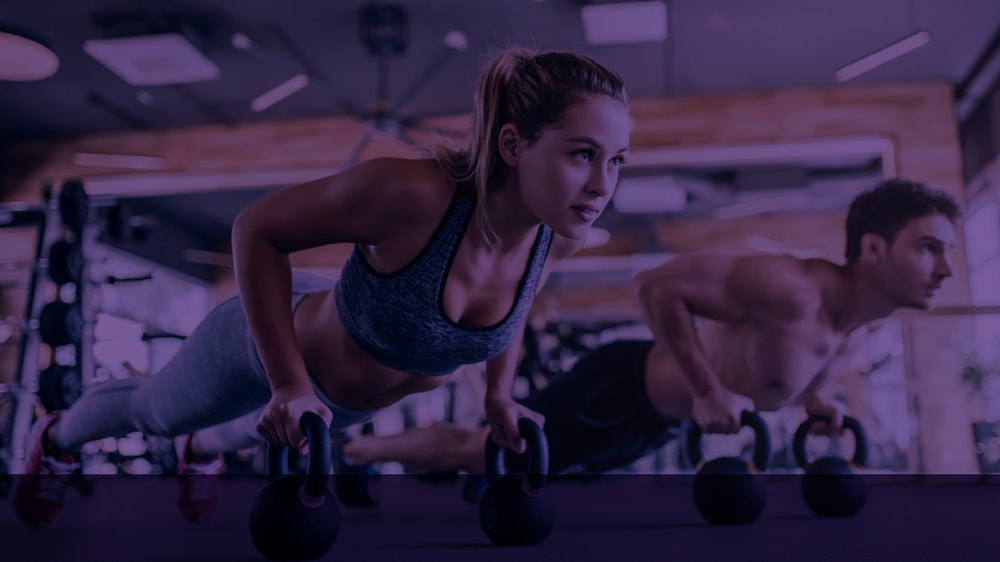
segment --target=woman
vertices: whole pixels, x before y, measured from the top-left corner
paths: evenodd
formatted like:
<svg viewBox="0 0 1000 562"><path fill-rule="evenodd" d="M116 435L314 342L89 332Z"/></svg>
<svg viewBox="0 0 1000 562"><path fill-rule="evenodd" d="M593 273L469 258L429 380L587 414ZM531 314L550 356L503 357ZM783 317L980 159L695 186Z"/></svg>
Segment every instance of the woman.
<svg viewBox="0 0 1000 562"><path fill-rule="evenodd" d="M244 210L235 221L232 234L235 272L240 294L213 310L163 369L153 377L104 384L87 393L68 410L40 419L31 435L29 458L14 495L15 509L30 524L51 524L62 505L63 490L45 479L63 474L76 462L75 451L89 441L139 430L152 435L181 436L181 473L220 454L265 440L278 446L303 447L306 440L298 422L304 412L317 412L333 430L358 423L408 394L436 389L461 365L486 361L488 384L484 407L493 438L501 446L524 451L516 420L524 416L544 424L544 418L512 400L511 389L526 314L552 263L576 253L612 196L629 141L628 99L620 76L583 55L565 52L538 53L513 47L500 52L487 66L477 86L471 142L462 150L434 147L430 157L418 159L382 158L366 161L340 174L271 194ZM333 243L354 243L354 250L336 283L292 272L288 253ZM190 518L200 518L199 509L180 506Z"/></svg>

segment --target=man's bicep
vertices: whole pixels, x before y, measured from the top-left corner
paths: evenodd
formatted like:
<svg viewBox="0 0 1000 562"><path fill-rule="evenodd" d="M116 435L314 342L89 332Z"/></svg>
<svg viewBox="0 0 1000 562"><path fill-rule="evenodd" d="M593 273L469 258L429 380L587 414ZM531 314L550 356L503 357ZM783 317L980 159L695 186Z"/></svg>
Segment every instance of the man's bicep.
<svg viewBox="0 0 1000 562"><path fill-rule="evenodd" d="M765 322L794 320L800 317L808 291L795 262L776 260L771 256L711 255L699 260L692 268L691 274L685 280L686 289L689 299L706 317L726 321L736 321L752 318Z"/></svg>
<svg viewBox="0 0 1000 562"><path fill-rule="evenodd" d="M731 281L736 263L733 256L711 253L681 255L656 268L642 272L636 276L635 283L641 299L649 306L668 308L682 302L689 312L694 315L724 321L736 321L743 317L745 312L739 299L739 286Z"/></svg>

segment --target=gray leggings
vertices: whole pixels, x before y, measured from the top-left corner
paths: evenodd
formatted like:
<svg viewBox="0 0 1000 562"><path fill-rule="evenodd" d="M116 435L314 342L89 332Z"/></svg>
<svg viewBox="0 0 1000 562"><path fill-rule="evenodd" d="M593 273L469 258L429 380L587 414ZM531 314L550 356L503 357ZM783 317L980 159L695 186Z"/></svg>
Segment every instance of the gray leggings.
<svg viewBox="0 0 1000 562"><path fill-rule="evenodd" d="M194 433L197 447L205 453L210 454L252 447L264 442L255 427L261 411L270 399L270 387L244 315L240 299L236 296L224 301L208 314L163 369L151 376L118 380L91 387L64 413L55 429L55 441L61 448L74 451L89 442L108 437L118 437L136 431L155 436L170 437ZM367 420L376 412L348 410L333 403L313 380L317 396L333 413L332 432ZM292 310L309 294L333 288L335 281L296 271L293 276Z"/></svg>

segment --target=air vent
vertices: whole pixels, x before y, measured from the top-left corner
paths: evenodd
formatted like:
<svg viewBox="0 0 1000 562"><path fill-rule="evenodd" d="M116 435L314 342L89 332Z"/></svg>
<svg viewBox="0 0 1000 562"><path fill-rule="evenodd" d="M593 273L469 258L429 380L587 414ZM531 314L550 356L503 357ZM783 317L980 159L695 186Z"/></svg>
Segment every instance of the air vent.
<svg viewBox="0 0 1000 562"><path fill-rule="evenodd" d="M160 34L88 40L84 44L85 51L131 85L138 86L153 86L201 82L217 79L221 73L218 67L183 36L177 33L162 33Z"/></svg>

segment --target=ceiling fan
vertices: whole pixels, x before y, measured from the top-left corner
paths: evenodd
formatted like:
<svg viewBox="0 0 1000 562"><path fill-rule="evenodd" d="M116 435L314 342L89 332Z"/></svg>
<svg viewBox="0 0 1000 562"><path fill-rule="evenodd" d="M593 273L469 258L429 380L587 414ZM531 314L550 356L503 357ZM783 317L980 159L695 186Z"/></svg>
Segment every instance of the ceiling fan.
<svg viewBox="0 0 1000 562"><path fill-rule="evenodd" d="M379 133L391 134L407 145L416 146L417 142L408 132L413 131L431 133L452 138L464 138L468 133L425 124L421 117L403 115L403 110L443 67L454 54L467 49L467 38L462 31L454 30L444 34L442 51L432 59L412 83L394 100L389 100L388 89L390 60L405 53L409 45L410 17L405 7L393 4L369 4L361 7L359 14L360 41L369 54L378 60L377 99L366 109L338 95L334 95L337 102L366 125L364 132L339 169L355 165L374 136ZM307 73L295 83L295 78L262 95L258 100L274 93L267 106L272 105L305 85L312 78L320 78L319 82L328 84L313 67L287 34L277 27L272 27L271 31L291 55L296 57Z"/></svg>

